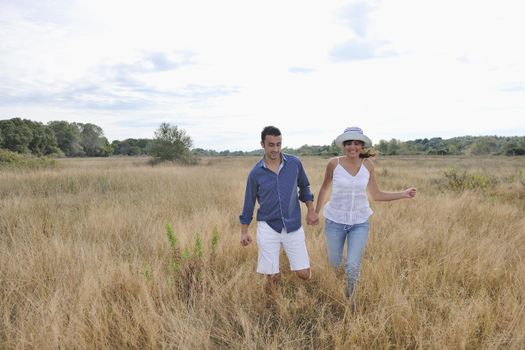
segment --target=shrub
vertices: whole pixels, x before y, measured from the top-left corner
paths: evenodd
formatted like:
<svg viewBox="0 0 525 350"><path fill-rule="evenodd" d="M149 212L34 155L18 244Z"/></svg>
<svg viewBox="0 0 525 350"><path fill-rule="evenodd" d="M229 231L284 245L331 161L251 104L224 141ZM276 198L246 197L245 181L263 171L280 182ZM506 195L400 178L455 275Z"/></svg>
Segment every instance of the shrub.
<svg viewBox="0 0 525 350"><path fill-rule="evenodd" d="M177 283L180 294L188 296L193 292L200 291L204 288L203 283L203 277L204 271L212 266L219 240L219 234L218 229L214 228L211 241L211 253L207 256L204 255L202 240L199 234L195 234L193 252L187 244L181 253L179 243L175 235L172 223L166 223L165 227L167 236L172 252L172 259L167 263L170 270Z"/></svg>
<svg viewBox="0 0 525 350"><path fill-rule="evenodd" d="M0 168L5 168L9 169L18 168L35 168L56 167L58 164L56 160L44 157L37 157L29 155L16 153L8 150L0 149Z"/></svg>
<svg viewBox="0 0 525 350"><path fill-rule="evenodd" d="M445 188L458 192L466 190L482 190L494 187L497 182L495 178L489 175L482 174L478 173L469 173L464 169L461 173L458 169L452 168L444 172L445 182Z"/></svg>
<svg viewBox="0 0 525 350"><path fill-rule="evenodd" d="M162 123L159 128L155 132L155 139L148 144L148 154L154 157L152 164L155 164L166 161L173 161L185 164L195 164L196 161L191 152L192 140L191 138L184 129L180 129L176 126L172 126L168 123Z"/></svg>

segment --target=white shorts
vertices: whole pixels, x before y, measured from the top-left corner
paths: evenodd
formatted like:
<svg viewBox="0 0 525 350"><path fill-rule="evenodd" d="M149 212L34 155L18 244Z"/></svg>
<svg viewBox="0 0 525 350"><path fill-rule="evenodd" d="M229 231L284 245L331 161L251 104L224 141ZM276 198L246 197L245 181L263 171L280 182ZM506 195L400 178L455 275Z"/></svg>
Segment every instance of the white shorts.
<svg viewBox="0 0 525 350"><path fill-rule="evenodd" d="M306 269L310 267L309 258L305 242L305 234L302 227L293 232L287 233L284 228L281 233L276 232L265 221L257 221L257 232L256 239L258 247L258 261L257 272L263 274L275 274L279 273L279 260L281 243L288 258L290 265L292 271Z"/></svg>

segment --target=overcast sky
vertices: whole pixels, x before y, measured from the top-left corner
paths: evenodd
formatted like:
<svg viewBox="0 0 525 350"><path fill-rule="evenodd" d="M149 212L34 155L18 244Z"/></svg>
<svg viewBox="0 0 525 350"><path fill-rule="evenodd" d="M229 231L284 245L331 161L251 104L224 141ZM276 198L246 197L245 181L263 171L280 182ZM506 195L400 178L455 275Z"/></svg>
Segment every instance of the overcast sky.
<svg viewBox="0 0 525 350"><path fill-rule="evenodd" d="M443 0L349 1L267 0L263 1L203 0L174 1L94 0L0 0L0 119L19 117L44 122L62 120L93 123L102 127L108 139L149 138L162 121L185 129L193 139L195 147L220 150L251 150L257 148L261 129L266 125L276 125L282 130L284 146L298 147L304 144L328 144L348 126L360 126L373 141L395 138L403 140L439 136L446 138L465 135L525 135L525 22L523 1Z"/></svg>

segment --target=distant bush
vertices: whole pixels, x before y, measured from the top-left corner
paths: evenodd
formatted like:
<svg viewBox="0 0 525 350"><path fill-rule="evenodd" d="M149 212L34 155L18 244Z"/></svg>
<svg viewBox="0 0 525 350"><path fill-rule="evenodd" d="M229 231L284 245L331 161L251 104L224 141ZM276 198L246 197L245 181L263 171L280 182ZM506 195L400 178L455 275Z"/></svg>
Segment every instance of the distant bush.
<svg viewBox="0 0 525 350"><path fill-rule="evenodd" d="M478 173L469 173L464 169L461 173L458 169L452 168L444 172L445 183L444 186L448 189L455 191L474 190L481 190L494 187L497 182L496 178L489 175L482 174Z"/></svg>
<svg viewBox="0 0 525 350"><path fill-rule="evenodd" d="M35 168L56 167L58 163L55 159L52 159L44 157L37 157L25 154L21 154L3 149L0 149L0 169L11 168Z"/></svg>
<svg viewBox="0 0 525 350"><path fill-rule="evenodd" d="M169 161L175 162L188 165L192 165L197 163L197 161L191 152L192 140L191 138L184 129L180 129L176 126L172 126L168 123L161 123L160 127L155 132L155 139L148 144L148 154L154 157L150 164L154 165L162 162Z"/></svg>

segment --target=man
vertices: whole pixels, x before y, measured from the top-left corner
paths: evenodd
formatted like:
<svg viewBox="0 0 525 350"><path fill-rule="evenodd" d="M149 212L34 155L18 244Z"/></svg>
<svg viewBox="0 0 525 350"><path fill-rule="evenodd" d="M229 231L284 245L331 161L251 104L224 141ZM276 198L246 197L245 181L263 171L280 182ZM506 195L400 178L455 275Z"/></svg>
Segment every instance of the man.
<svg viewBox="0 0 525 350"><path fill-rule="evenodd" d="M253 167L248 176L243 209L240 219L241 227L241 245L246 246L251 243L252 239L248 232L249 225L252 220L256 199L259 203L257 214L257 229L258 261L257 272L268 276L267 292L274 294L278 288L279 278L279 263L280 249L282 245L290 263L291 270L296 272L297 276L305 281L311 278L311 272L308 254L305 243L305 236L301 221L301 212L299 200L305 203L308 210L306 220L308 225L315 225L320 221L313 207L313 195L310 190L310 184L301 162L297 157L281 153L282 136L280 131L276 127L266 126L261 133L261 145L264 150L264 157Z"/></svg>

